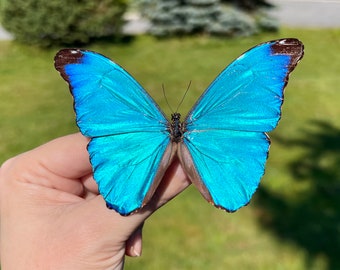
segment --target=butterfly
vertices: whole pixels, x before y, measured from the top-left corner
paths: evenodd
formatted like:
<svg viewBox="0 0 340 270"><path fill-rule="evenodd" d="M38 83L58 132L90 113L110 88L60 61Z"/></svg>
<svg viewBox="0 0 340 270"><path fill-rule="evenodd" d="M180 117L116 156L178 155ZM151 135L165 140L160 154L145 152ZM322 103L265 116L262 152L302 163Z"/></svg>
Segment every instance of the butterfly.
<svg viewBox="0 0 340 270"><path fill-rule="evenodd" d="M128 215L137 211L148 203L176 154L188 177L207 201L219 208L232 212L248 204L264 173L270 142L267 132L271 131L276 127L281 116L281 108L283 101L283 91L288 81L289 75L303 56L304 46L298 39L286 38L260 44L245 52L222 71L201 96L182 122L178 112L173 113L170 121L151 97L135 79L120 66L104 56L92 51L76 49L64 49L59 51L55 57L55 67L68 83L73 97L77 124L82 134L90 138L88 149L94 177L100 193L104 198L108 207L115 210L122 215Z"/></svg>

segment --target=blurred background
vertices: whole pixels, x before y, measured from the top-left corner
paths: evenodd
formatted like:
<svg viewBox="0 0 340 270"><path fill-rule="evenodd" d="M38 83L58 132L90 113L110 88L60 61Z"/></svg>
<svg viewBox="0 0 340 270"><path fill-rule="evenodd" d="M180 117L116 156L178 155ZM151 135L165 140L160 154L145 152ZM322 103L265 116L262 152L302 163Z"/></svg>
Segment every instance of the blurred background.
<svg viewBox="0 0 340 270"><path fill-rule="evenodd" d="M172 108L177 106L190 81L191 87L180 109L185 114L201 94L222 69L246 50L264 41L287 37L299 38L305 45L305 57L291 75L285 94L282 118L276 130L270 134L272 141L266 172L258 190L249 205L232 214L228 214L209 205L192 186L150 218L145 224L143 254L141 258L127 258L126 269L296 269L314 269L331 270L340 269L340 102L340 1L248 0L100 0L96 1L84 0L0 0L0 155L0 163L12 156L37 146L51 139L77 131L72 107L73 101L66 84L54 69L53 58L57 51L64 47L81 47L97 51L109 57L129 71L148 91L166 113L171 114L162 94L163 83Z"/></svg>

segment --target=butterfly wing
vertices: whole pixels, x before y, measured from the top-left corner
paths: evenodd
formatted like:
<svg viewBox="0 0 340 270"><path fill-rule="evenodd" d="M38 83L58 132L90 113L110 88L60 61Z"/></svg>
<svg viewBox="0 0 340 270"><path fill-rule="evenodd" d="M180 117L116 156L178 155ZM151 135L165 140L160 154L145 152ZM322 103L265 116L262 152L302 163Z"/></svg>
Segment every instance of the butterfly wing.
<svg viewBox="0 0 340 270"><path fill-rule="evenodd" d="M74 49L67 49L59 51L55 58L55 67L69 84L71 92L74 98L74 106L77 124L83 135L91 138L88 148L95 179L99 187L99 191L105 199L109 207L114 209L123 215L127 215L142 207L151 197L163 175L166 168L171 158L171 146L167 128L167 121L164 115L153 100L141 86L121 67L107 58L94 52Z"/></svg>
<svg viewBox="0 0 340 270"><path fill-rule="evenodd" d="M281 106L283 102L283 91L288 81L289 75L303 55L303 44L295 39L282 39L261 44L251 49L239 57L225 69L221 73L206 90L185 119L186 130L183 141L179 148L181 162L193 182L207 200L216 206L231 212L249 203L250 198L255 191L264 173L270 142L268 137L265 133L275 129L281 115Z"/></svg>

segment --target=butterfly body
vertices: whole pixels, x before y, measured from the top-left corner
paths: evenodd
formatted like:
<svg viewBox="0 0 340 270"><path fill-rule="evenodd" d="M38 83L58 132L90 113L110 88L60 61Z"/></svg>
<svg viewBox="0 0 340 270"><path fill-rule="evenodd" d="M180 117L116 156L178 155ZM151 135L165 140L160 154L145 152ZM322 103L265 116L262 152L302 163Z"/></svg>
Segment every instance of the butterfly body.
<svg viewBox="0 0 340 270"><path fill-rule="evenodd" d="M267 159L270 142L266 133L274 129L280 119L284 88L287 84L289 75L303 56L303 44L296 39L282 39L261 44L244 53L221 72L201 96L182 122L180 113L174 113L169 121L159 107L143 88L121 67L107 58L94 52L75 49L63 49L55 56L55 67L69 84L74 100L77 124L82 134L91 138L88 148L95 179L108 206L123 215L131 214L144 206L150 200L172 160L177 155L187 175L201 193L203 197L217 207L232 212L247 204L257 187L264 172L265 163Z"/></svg>
<svg viewBox="0 0 340 270"><path fill-rule="evenodd" d="M181 120L180 121L181 115L178 113L173 113L171 116L171 123L169 124L169 128L168 130L170 134L171 138L171 141L174 142L178 143L179 142L183 139L183 135L185 131L185 127Z"/></svg>

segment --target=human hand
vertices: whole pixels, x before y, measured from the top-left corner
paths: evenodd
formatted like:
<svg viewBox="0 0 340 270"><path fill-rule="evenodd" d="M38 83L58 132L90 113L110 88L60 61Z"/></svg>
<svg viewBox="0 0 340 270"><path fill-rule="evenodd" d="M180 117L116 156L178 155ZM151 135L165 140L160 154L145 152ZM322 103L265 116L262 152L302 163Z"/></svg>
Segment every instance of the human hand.
<svg viewBox="0 0 340 270"><path fill-rule="evenodd" d="M98 192L97 186L92 176L92 171L86 147L89 140L78 133L59 138L30 151L17 156L4 163L0 170L0 235L1 265L4 270L45 269L67 269L77 270L123 269L125 255L132 256L137 256L141 254L142 246L142 240L141 236L143 223L152 213L186 188L190 183L187 179L178 161L174 162L169 169L151 201L139 212L124 218L114 211L107 209L103 198Z"/></svg>

